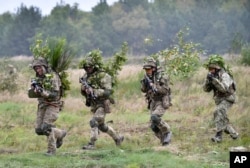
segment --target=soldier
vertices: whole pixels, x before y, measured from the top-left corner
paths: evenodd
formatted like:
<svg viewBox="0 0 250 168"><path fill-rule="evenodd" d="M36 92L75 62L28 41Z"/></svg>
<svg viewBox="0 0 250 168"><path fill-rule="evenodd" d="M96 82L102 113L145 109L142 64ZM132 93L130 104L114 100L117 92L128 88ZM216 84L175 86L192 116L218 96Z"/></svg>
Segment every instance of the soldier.
<svg viewBox="0 0 250 168"><path fill-rule="evenodd" d="M28 93L29 98L38 98L38 105L36 121L36 126L35 131L37 135L43 135L47 136L48 146L48 150L45 154L49 156L56 154L56 148L60 148L63 143L63 139L66 135L66 131L56 128L54 124L58 117L58 114L61 109L61 92L60 94L61 81L57 73L53 72L48 65L47 61L43 58L33 59L32 67L36 73L36 78L32 80L31 87Z"/></svg>
<svg viewBox="0 0 250 168"><path fill-rule="evenodd" d="M80 78L81 86L81 93L86 99L86 106L91 107L91 111L93 114L93 116L89 123L91 128L91 133L90 142L81 149L95 149L95 142L98 138L99 131L106 133L113 138L114 141L117 146L120 146L124 138L124 137L117 134L112 127L108 126L105 122L105 117L107 113L110 113L110 103L114 104L114 101L111 96L113 92L112 87L112 80L111 76L103 71L97 62L92 59L91 52L83 65L83 67L86 72L84 76Z"/></svg>
<svg viewBox="0 0 250 168"><path fill-rule="evenodd" d="M141 81L141 91L146 94L146 99L148 103L148 109L150 110L151 128L157 138L159 138L162 145L165 146L169 144L171 140L172 133L170 129L170 127L166 122L162 120L162 117L171 104L170 100L170 95L169 80L168 76L162 72L160 68L158 67L157 66L156 61L151 57L149 57L144 64L143 67L146 73L144 77Z"/></svg>
<svg viewBox="0 0 250 168"><path fill-rule="evenodd" d="M235 103L236 93L235 94L236 88L235 83L230 73L225 70L225 65L224 60L221 56L217 55L211 55L209 58L208 63L204 65L208 70L209 71L205 80L203 87L204 92L209 92L213 90L214 96L213 96L216 106L216 108L214 112L214 121L216 128L216 135L210 139L214 142L221 142L222 140L222 133L224 132L230 135L232 139L237 139L239 135L232 126L232 125L229 124L229 120L227 114L228 109Z"/></svg>

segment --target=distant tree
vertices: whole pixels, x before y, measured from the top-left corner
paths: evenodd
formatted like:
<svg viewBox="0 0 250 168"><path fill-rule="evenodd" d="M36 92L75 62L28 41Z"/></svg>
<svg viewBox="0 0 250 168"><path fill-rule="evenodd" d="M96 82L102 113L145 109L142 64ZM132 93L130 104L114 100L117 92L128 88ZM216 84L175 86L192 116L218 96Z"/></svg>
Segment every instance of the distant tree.
<svg viewBox="0 0 250 168"><path fill-rule="evenodd" d="M8 12L1 15L0 16L0 57L3 56L7 56L9 51L8 48L8 44L7 44L9 40L8 34L9 34L8 32L12 26L13 22L14 24L14 19L10 13Z"/></svg>
<svg viewBox="0 0 250 168"><path fill-rule="evenodd" d="M144 53L144 40L147 36L147 33L150 27L148 18L147 17L147 12L140 6L139 6L135 8L131 12L127 13L126 11L120 10L116 11L116 13L112 13L112 17L117 19L113 20L112 26L113 25L115 31L120 35L120 39L127 41L134 54L140 54ZM118 17L115 17L116 14L118 14Z"/></svg>
<svg viewBox="0 0 250 168"><path fill-rule="evenodd" d="M106 1L107 0L100 0L100 1L96 6L92 8L93 14L97 16L101 16L101 15L109 12L109 7Z"/></svg>
<svg viewBox="0 0 250 168"><path fill-rule="evenodd" d="M119 3L123 5L122 6L123 10L127 12L131 12L133 9L138 7L139 6L144 7L142 8L147 9L148 7L148 0L119 0Z"/></svg>
<svg viewBox="0 0 250 168"><path fill-rule="evenodd" d="M80 12L78 8L78 4L74 4L73 6L68 5L70 4L65 4L62 2L52 9L51 13L50 15L43 18L41 22L41 26L37 31L37 33L42 34L42 37L45 38L51 37L64 38L76 49L80 52L82 47L81 36L79 36L80 31L81 33L81 27L79 26L85 22L83 18L84 18L83 12Z"/></svg>
<svg viewBox="0 0 250 168"><path fill-rule="evenodd" d="M42 17L40 9L36 7L32 6L28 9L25 5L21 4L21 7L17 9L17 14L14 15L14 21L13 23L10 27L8 31L6 36L8 37L7 46L9 50L6 54L11 56L16 55L31 55L31 53L29 49L29 45L31 44L31 39L35 36L36 30L39 26L40 21Z"/></svg>

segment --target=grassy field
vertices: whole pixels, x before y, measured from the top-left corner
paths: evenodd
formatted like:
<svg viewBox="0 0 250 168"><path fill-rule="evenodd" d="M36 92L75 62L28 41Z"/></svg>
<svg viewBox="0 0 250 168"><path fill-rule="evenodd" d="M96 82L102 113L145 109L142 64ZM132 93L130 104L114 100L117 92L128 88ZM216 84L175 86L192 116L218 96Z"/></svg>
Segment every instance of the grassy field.
<svg viewBox="0 0 250 168"><path fill-rule="evenodd" d="M167 121L171 127L173 134L172 143L168 146L162 147L157 139L149 128L149 113L146 108L146 103L143 95L140 91L139 79L143 74L141 66L135 65L126 65L119 74L119 85L116 89L115 95L116 103L112 108L112 113L108 114L106 119L112 127L125 136L125 140L121 147L116 147L112 139L105 134L101 133L96 145L96 150L87 151L81 150L81 147L87 143L89 139L89 121L91 117L89 110L85 105L84 99L79 92L79 84L78 79L83 74L83 70L69 70L70 78L72 83L71 90L65 99L65 107L56 123L57 127L65 129L68 133L61 148L57 150L56 156L50 157L45 156L46 148L46 137L37 136L34 131L34 127L36 114L37 100L28 98L26 93L30 82L30 77L33 73L32 71L24 68L19 70L19 76L20 90L14 96L7 93L1 93L0 98L0 167L35 167L48 168L103 167L148 168L154 167L173 168L223 168L229 167L229 152L231 148L241 146L250 149L250 123L249 114L250 104L249 100L250 92L249 86L250 82L250 67L233 66L234 75L237 85L238 101L228 113L229 118L240 134L239 140L233 140L227 135L223 135L223 142L219 144L211 143L210 138L216 133L212 122L213 112L215 106L212 97L212 93L205 93L202 89L202 84L207 72L202 68L192 77L182 81L174 81L172 87L172 97L173 105L165 114L163 119Z"/></svg>

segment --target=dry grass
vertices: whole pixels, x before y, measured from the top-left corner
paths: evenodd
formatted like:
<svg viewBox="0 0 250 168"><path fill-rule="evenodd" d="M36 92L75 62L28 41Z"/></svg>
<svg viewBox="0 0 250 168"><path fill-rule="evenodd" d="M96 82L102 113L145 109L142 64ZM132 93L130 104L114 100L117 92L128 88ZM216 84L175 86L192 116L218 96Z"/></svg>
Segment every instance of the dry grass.
<svg viewBox="0 0 250 168"><path fill-rule="evenodd" d="M173 139L171 145L166 149L171 153L179 155L189 155L188 160L196 157L198 152L203 157L210 154L213 150L226 150L233 146L244 146L246 140L240 139L234 142L229 137L225 137L225 141L221 149L210 142L210 138L214 133L214 126L212 123L213 111L215 107L212 97L212 93L205 93L202 89L203 80L207 72L205 69L201 68L195 75L190 78L183 81L174 81L172 87L172 96L173 106L167 110L163 118L171 126L173 133ZM144 95L140 94L127 97L120 93L125 93L127 88L117 88L116 103L112 108L112 113L107 115L106 122L111 120L115 123L111 124L117 131L125 135L126 139L125 144L133 149L133 145L142 146L148 146L148 143L158 151L165 150L159 147L159 142L154 136L152 132L149 128L149 114L147 110ZM65 141L65 148L83 144L87 142L89 137L89 121L91 118L91 114L85 104L85 100L80 94L78 90L80 88L79 77L83 75L84 70L68 70L71 83L72 92L76 92L75 94L71 93L64 99L65 103L65 107L57 123L61 127L70 131ZM240 67L237 66L233 68L238 88L238 101L230 110L228 115L231 121L241 135L245 136L250 133L249 122L249 108L250 103L248 98L250 94L249 86L250 82L249 75L250 71L250 67ZM36 100L27 98L27 90L22 90L14 96L5 93L0 95L0 102L13 102L27 104L32 104L36 105ZM126 65L119 73L118 80L129 82L133 80L137 80L137 76L142 70L140 65ZM106 136L105 134L101 134L100 142L105 143L110 141L110 137ZM21 83L22 87L26 89L29 79L22 75L22 81L27 81ZM30 111L26 114L31 115L35 118L35 114Z"/></svg>

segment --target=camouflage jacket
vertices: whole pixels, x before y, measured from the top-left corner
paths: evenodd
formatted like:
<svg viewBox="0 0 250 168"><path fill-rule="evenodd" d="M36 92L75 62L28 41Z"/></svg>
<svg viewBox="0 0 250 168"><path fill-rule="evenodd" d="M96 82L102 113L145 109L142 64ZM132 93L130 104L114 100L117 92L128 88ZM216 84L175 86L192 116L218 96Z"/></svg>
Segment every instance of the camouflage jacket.
<svg viewBox="0 0 250 168"><path fill-rule="evenodd" d="M31 98L38 98L38 100L40 104L43 103L47 104L56 105L60 103L61 95L61 82L60 78L58 74L54 72L46 73L44 77L36 77L35 79L42 91L37 93L34 93L34 89L30 89L28 95Z"/></svg>
<svg viewBox="0 0 250 168"><path fill-rule="evenodd" d="M213 90L214 94L214 98L216 102L216 104L220 102L222 100L227 100L233 103L235 102L235 94L236 88L234 80L230 76L225 70L221 69L215 77L210 80L207 77L203 85L203 89L205 92L209 92Z"/></svg>
<svg viewBox="0 0 250 168"><path fill-rule="evenodd" d="M162 96L163 97L166 95L170 95L169 79L167 75L163 73L156 73L153 77L149 78L146 75L141 81L141 91L144 93L146 93L146 97L148 100L152 100L157 101L162 100ZM153 87L150 87L147 79L152 80L153 84Z"/></svg>
<svg viewBox="0 0 250 168"><path fill-rule="evenodd" d="M87 95L85 91L81 90L81 94L86 97L86 101L90 101L91 102L88 106L95 104L98 104L103 103L104 100L110 99L111 96L113 92L112 87L112 79L110 75L104 72L100 71L97 71L89 75L86 73L81 79L86 82L86 84L90 86L93 90L93 94L92 97L89 97L89 95ZM86 87L84 83L81 84L83 85L81 86Z"/></svg>

